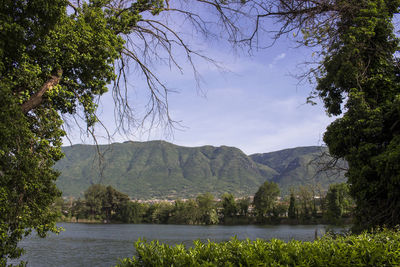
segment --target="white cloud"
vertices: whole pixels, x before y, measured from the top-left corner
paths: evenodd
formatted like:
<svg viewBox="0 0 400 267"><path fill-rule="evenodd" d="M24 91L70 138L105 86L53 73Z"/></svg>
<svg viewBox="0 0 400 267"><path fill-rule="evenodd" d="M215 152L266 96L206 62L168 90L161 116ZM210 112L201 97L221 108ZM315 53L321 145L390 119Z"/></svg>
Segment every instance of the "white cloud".
<svg viewBox="0 0 400 267"><path fill-rule="evenodd" d="M280 60L285 58L286 57L286 53L282 53L278 55L274 58L274 61L275 63Z"/></svg>
<svg viewBox="0 0 400 267"><path fill-rule="evenodd" d="M286 53L281 53L279 54L273 58L272 63L271 62L268 66L270 67L268 68L273 68L277 63L278 61L282 60L286 57Z"/></svg>

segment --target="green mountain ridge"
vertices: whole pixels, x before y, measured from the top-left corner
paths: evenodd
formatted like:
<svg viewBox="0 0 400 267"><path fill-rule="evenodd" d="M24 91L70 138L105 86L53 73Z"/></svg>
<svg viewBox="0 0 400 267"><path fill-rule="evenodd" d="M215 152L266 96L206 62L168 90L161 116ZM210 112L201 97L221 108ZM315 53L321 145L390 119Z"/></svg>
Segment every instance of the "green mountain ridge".
<svg viewBox="0 0 400 267"><path fill-rule="evenodd" d="M288 191L292 180L295 185L300 184L307 180L305 176L314 176L313 169L309 168L307 164L316 152L316 147L297 148L262 154L246 155L239 148L225 146L217 147L210 146L194 147L185 147L176 145L163 141L135 142L130 141L122 143L116 143L108 145L75 145L62 148L66 156L56 164L55 168L61 172L57 184L65 196L82 196L84 191L92 184L100 183L110 185L136 199L148 199L152 198L169 199L194 197L201 193L209 192L217 196L225 192L232 193L236 196L244 196L253 195L265 180L276 181L284 192ZM298 166L293 165L297 159ZM334 181L342 181L342 177ZM325 179L323 186L327 187Z"/></svg>
<svg viewBox="0 0 400 267"><path fill-rule="evenodd" d="M250 155L253 161L265 165L270 166L276 170L278 174L273 177L272 181L278 183L283 194L288 194L291 188L295 188L301 185L305 185L309 184L314 185L319 185L322 190L326 190L331 183L345 182L344 171L339 172L335 170L321 171L321 168L332 159L328 155L328 150L326 147L314 146L309 146L307 147L300 147L267 153ZM338 161L338 166L346 169L346 163L343 161Z"/></svg>

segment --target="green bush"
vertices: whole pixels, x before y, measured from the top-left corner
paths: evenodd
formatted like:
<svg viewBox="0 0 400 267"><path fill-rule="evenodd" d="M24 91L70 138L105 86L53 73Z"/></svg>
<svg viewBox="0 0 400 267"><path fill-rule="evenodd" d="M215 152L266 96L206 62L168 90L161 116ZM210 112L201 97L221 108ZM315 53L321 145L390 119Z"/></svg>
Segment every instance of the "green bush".
<svg viewBox="0 0 400 267"><path fill-rule="evenodd" d="M139 239L135 245L137 254L131 259L122 259L117 267L136 266L400 266L400 230L382 230L374 233L365 233L358 235L336 236L327 235L320 239L313 242L305 242L293 240L288 243L275 239L269 241L261 240L254 241L248 240L241 241L235 238L229 241L220 243L194 241L194 246L187 248L182 244L171 246L154 241L148 242Z"/></svg>

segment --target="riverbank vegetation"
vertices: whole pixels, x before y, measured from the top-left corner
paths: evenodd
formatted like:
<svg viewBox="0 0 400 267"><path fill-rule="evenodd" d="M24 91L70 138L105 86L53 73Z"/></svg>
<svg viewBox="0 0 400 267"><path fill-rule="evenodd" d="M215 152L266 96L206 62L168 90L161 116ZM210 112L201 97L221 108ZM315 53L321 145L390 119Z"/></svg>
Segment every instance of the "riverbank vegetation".
<svg viewBox="0 0 400 267"><path fill-rule="evenodd" d="M384 230L373 233L363 233L358 235L332 236L327 235L313 242L304 242L293 240L288 243L275 239L269 241L259 240L254 241L248 240L241 241L234 238L229 241L220 243L195 241L193 247L187 248L183 245L170 246L165 244L161 244L156 241L148 242L140 240L135 244L136 254L132 259L122 259L117 267L140 266L336 266L400 266L400 230Z"/></svg>
<svg viewBox="0 0 400 267"><path fill-rule="evenodd" d="M302 186L292 192L290 196L280 197L278 184L266 181L259 189L254 196L245 198L235 198L233 194L225 193L218 199L210 193L200 194L196 198L171 201L131 201L129 197L110 186L98 185L92 185L84 194L84 198L75 200L64 200L60 198L53 207L60 215L61 220L72 222L102 222L132 223L181 224L224 224L228 225L237 224L277 224L281 223L292 224L312 224L316 223L339 224L349 221L353 206L353 202L350 196L347 184L332 184L326 194L321 192L317 195L312 186Z"/></svg>

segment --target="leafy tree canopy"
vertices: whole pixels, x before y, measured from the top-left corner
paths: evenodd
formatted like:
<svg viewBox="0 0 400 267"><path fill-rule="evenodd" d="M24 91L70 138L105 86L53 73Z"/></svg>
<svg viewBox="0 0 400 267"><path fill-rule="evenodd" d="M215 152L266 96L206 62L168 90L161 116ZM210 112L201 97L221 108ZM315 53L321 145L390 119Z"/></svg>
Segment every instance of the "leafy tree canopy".
<svg viewBox="0 0 400 267"><path fill-rule="evenodd" d="M272 182L266 181L260 187L254 196L253 204L254 206L255 211L260 220L263 222L265 217L270 217L276 202L278 195L279 197L280 191L279 187L276 183Z"/></svg>
<svg viewBox="0 0 400 267"><path fill-rule="evenodd" d="M222 208L222 213L225 219L227 217L232 217L237 215L238 211L238 204L237 204L233 195L229 193L225 193L221 196Z"/></svg>
<svg viewBox="0 0 400 267"><path fill-rule="evenodd" d="M329 222L333 222L340 223L340 219L343 214L350 209L352 204L352 200L349 195L349 188L348 184L343 183L339 184L332 184L329 189L326 196L326 203L327 209L325 214Z"/></svg>
<svg viewBox="0 0 400 267"><path fill-rule="evenodd" d="M347 174L350 191L356 202L356 215L355 228L361 229L385 225L393 227L400 222L400 204L399 191L400 185L398 164L393 162L400 162L399 152L400 148L400 126L399 122L400 114L400 92L398 60L395 55L398 50L398 39L394 34L392 20L394 13L398 12L400 1L354 1L352 12L343 12L338 23L338 39L333 41L323 62L322 76L318 81L317 90L324 101L329 114L338 114L344 111L343 117L338 119L329 126L324 136L324 140L334 156L345 158L350 165Z"/></svg>

